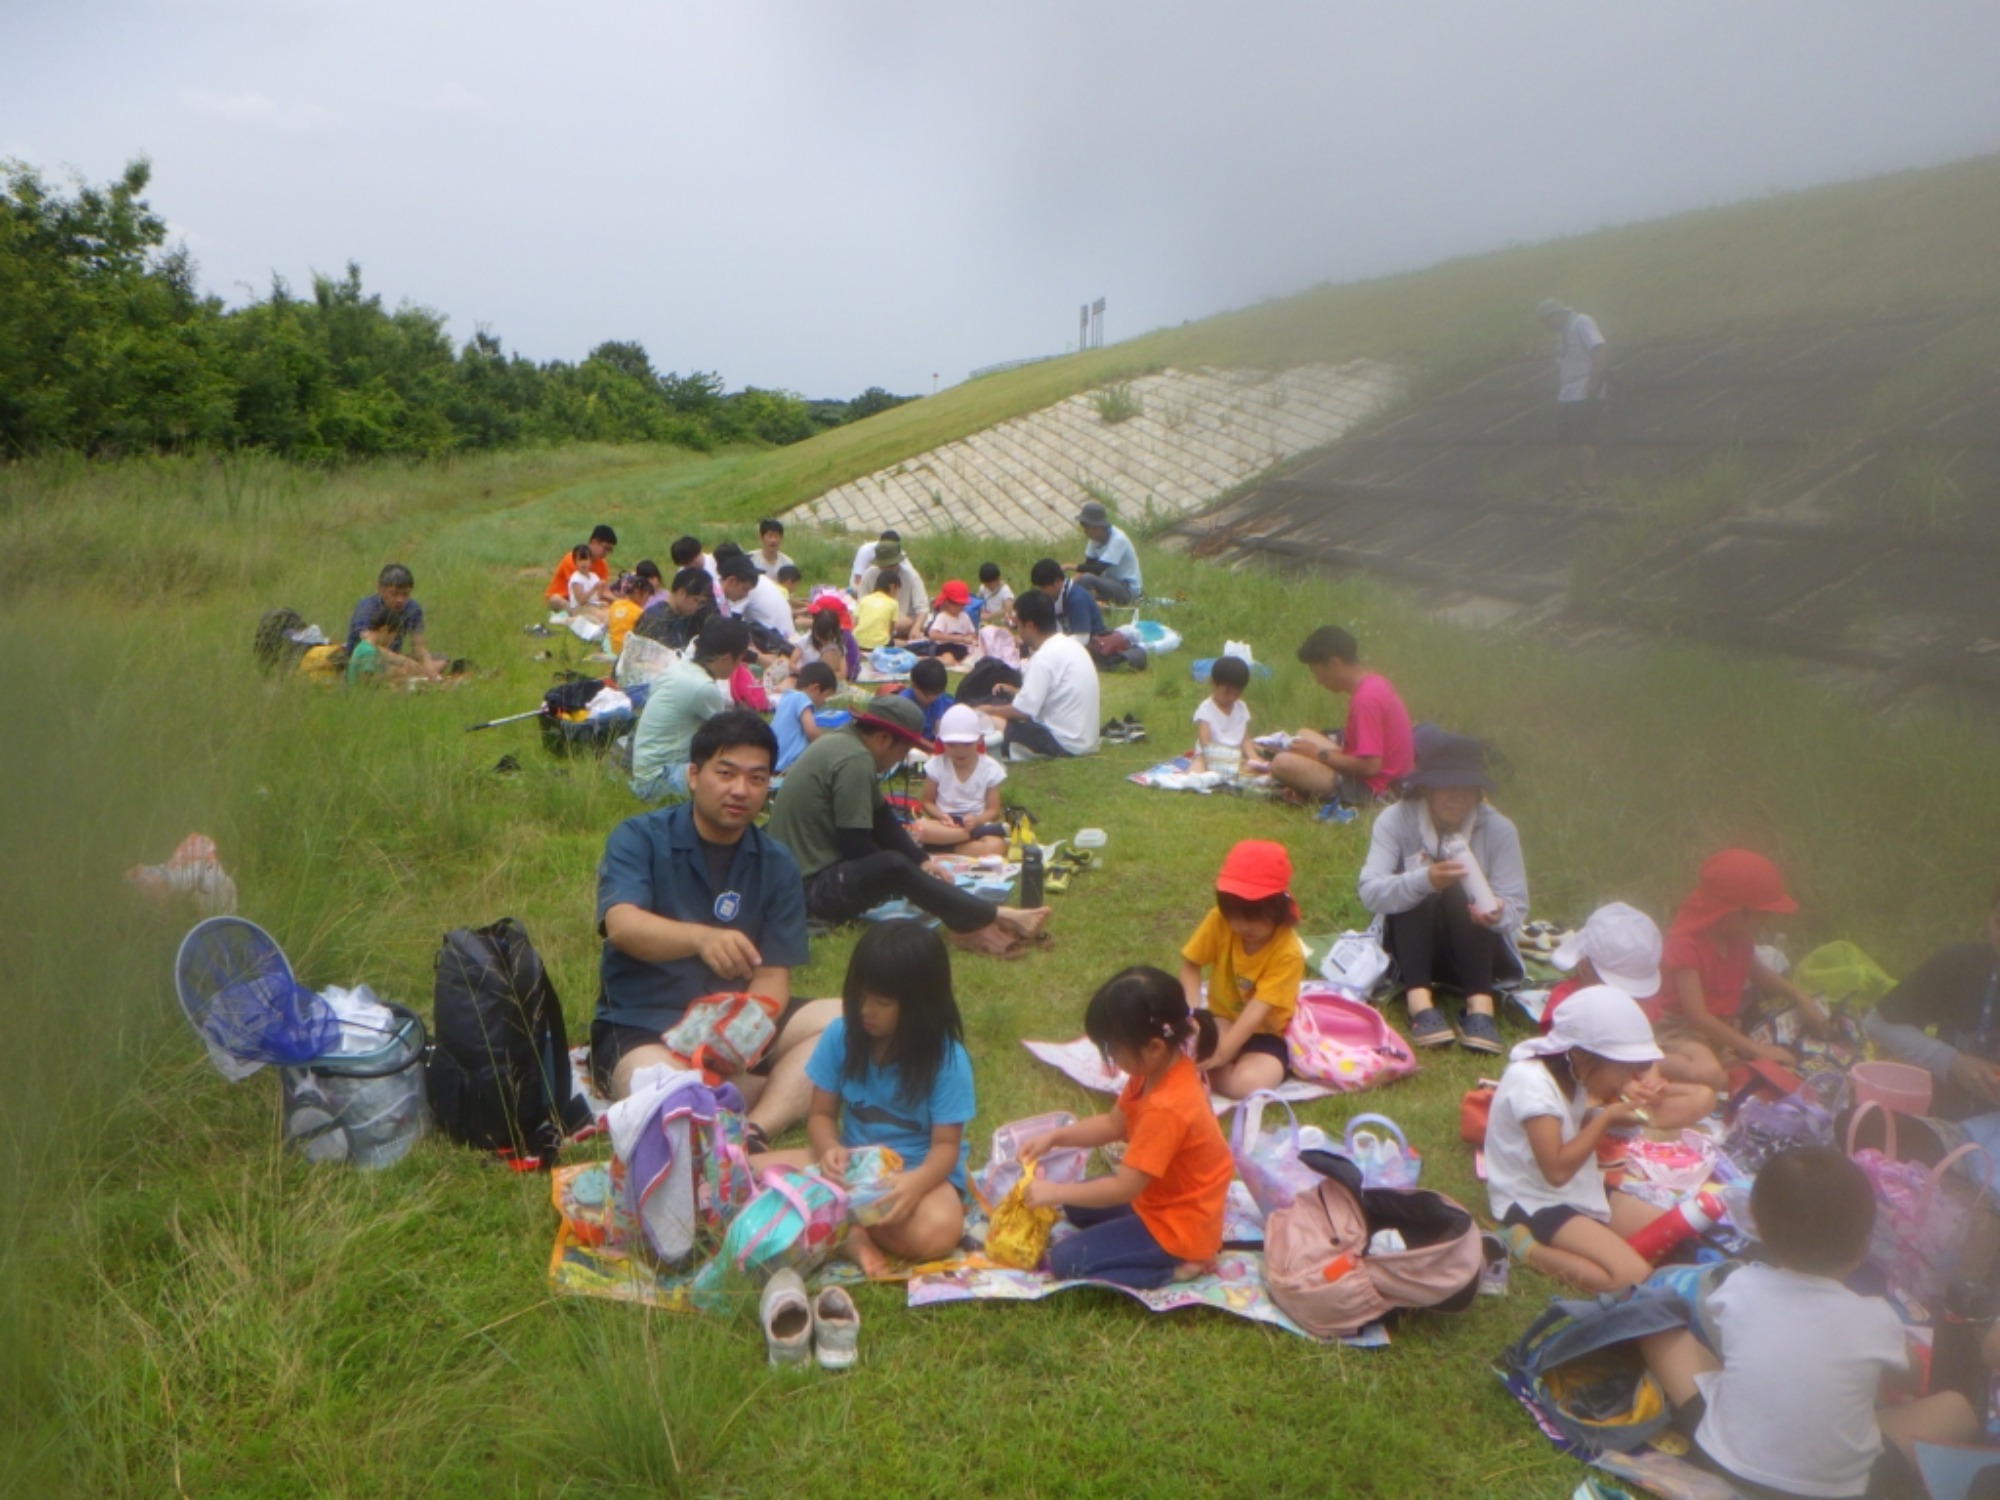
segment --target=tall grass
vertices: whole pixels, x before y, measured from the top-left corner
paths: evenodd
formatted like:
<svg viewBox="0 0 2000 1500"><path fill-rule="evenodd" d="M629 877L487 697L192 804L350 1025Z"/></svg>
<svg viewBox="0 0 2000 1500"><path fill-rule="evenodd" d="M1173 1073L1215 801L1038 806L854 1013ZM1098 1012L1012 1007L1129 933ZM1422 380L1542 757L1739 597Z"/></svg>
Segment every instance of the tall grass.
<svg viewBox="0 0 2000 1500"><path fill-rule="evenodd" d="M543 758L528 727L467 736L463 725L534 704L552 666L522 633L556 542L601 513L620 516L632 550L660 550L690 510L650 506L712 480L702 463L622 459L604 471L528 469L485 494L456 475L375 472L299 478L289 512L269 501L266 565L116 608L81 607L73 591L37 586L0 605L12 641L0 683L20 712L0 755L14 810L0 829L0 976L14 1033L0 1057L0 1187L13 1207L0 1252L0 1488L38 1494L720 1494L902 1492L1138 1493L1157 1483L1164 1454L1187 1493L1261 1492L1275 1474L1313 1474L1344 1493L1549 1494L1569 1471L1498 1392L1485 1366L1547 1288L1535 1282L1458 1320L1414 1321L1381 1356L1318 1349L1223 1318L1146 1319L1118 1299L1079 1293L1052 1305L904 1311L893 1289L864 1295L865 1367L851 1380L784 1382L762 1368L750 1309L719 1323L550 1300L542 1277L553 1228L545 1187L436 1142L379 1177L312 1169L280 1153L273 1079L221 1082L178 1020L167 969L185 915L153 911L124 890L120 874L198 828L217 837L251 916L275 933L308 983L358 982L426 1010L431 952L444 928L513 913L534 933L580 1035L595 995L591 874L606 831L633 803L594 767ZM1312 577L1229 572L1147 548L1148 584L1188 647L1146 675L1108 681L1105 710L1149 723L1149 744L1015 775L1011 791L1059 835L1091 823L1111 831L1107 865L1061 897L1054 948L1016 965L957 965L986 1127L1045 1107L1095 1107L1017 1047L1022 1036L1074 1036L1088 989L1125 962L1170 960L1205 908L1219 858L1241 836L1284 838L1312 931L1359 923L1353 883L1366 831L1323 827L1280 807L1139 791L1123 775L1178 747L1201 692L1184 663L1237 636L1277 668L1249 697L1261 726L1337 720L1289 651L1317 623L1347 622L1419 716L1496 738L1520 771L1499 799L1524 830L1537 912L1570 919L1614 895L1665 913L1709 848L1740 839L1774 851L1805 902L1791 946L1850 935L1894 970L1973 927L1988 896L2000 809L1985 738L1950 719L1882 724L1784 671L1690 647L1594 658L1434 624L1385 591ZM392 544L417 567L437 642L485 664L477 680L445 694L353 693L261 678L247 663L255 612L281 599L334 626ZM1430 1153L1429 1180L1480 1203L1452 1130L1458 1094L1489 1064L1448 1056L1393 1093L1304 1112L1334 1127L1358 1105L1386 1106ZM927 574L966 577L990 556L1020 587L1034 552L953 534L926 545ZM65 514L86 530L143 506L107 469L71 491ZM817 942L801 990L834 992L852 935ZM845 546L801 533L787 547L817 577L845 568ZM379 492L373 521L323 533L324 502ZM1451 1440L1411 1413L1451 1411Z"/></svg>

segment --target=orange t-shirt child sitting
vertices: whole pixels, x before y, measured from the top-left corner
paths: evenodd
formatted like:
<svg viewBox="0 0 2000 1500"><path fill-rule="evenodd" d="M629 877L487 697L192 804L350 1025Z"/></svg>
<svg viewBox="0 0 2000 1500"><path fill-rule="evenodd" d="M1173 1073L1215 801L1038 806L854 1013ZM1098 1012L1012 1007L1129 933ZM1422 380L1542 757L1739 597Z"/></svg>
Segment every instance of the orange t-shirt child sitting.
<svg viewBox="0 0 2000 1500"><path fill-rule="evenodd" d="M1117 1107L1125 1118L1128 1143L1121 1162L1152 1179L1131 1204L1141 1221L1163 1249L1184 1261L1199 1263L1212 1258L1221 1248L1225 1202L1234 1170L1231 1156L1192 1061L1182 1056L1150 1090L1142 1077L1133 1077L1118 1097Z"/></svg>

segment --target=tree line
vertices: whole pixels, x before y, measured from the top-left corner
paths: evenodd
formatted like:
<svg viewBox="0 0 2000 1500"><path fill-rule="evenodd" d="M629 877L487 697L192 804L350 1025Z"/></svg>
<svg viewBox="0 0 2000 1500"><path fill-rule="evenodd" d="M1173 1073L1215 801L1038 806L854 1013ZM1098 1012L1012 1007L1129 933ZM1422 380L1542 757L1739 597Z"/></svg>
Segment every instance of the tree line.
<svg viewBox="0 0 2000 1500"><path fill-rule="evenodd" d="M276 277L267 296L234 310L198 288L195 264L184 246L167 246L167 223L145 201L151 165L141 158L110 184L55 188L26 163L0 162L0 459L63 450L93 454L250 448L311 462L380 455L435 456L456 451L581 440L667 442L705 450L730 442L790 443L910 400L873 387L850 401L808 401L791 392L746 387L733 392L712 372L659 373L638 341L604 341L579 363L529 361L483 329L455 349L442 316L419 306L386 310L351 261L340 276L315 275L309 292L298 292Z"/></svg>

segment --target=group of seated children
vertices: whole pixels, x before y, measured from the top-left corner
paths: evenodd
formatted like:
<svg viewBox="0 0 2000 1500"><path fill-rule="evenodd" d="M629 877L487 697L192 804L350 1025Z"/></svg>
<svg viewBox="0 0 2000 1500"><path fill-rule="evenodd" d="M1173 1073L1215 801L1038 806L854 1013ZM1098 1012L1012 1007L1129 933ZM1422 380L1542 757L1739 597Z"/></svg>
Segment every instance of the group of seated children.
<svg viewBox="0 0 2000 1500"><path fill-rule="evenodd" d="M845 1174L851 1150L887 1146L903 1158L876 1224L850 1229L844 1249L871 1276L886 1272L886 1255L916 1264L954 1254L965 1229L967 1130L976 1113L973 1075L944 940L922 922L892 921L871 925L854 948L842 989L841 1015L820 1035L805 1069L812 1088L805 1150L762 1154L752 1165L815 1163L835 1178ZM1214 1019L1189 1007L1181 984L1159 969L1133 968L1116 975L1093 995L1085 1014L1085 1032L1130 1079L1111 1111L1023 1143L1028 1165L1055 1148L1126 1144L1113 1172L1085 1183L1057 1184L1037 1175L1025 1193L1031 1207L1061 1207L1079 1230L1051 1247L1048 1268L1059 1277L1092 1277L1143 1289L1203 1272L1219 1252L1232 1160L1185 1044L1199 1033L1198 1056L1206 1058L1215 1046Z"/></svg>

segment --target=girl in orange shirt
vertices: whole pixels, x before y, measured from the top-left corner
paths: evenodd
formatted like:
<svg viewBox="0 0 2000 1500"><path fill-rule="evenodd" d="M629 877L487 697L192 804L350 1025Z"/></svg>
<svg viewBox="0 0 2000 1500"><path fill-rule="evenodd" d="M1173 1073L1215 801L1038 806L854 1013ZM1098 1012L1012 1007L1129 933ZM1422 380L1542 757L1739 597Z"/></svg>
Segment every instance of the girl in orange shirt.
<svg viewBox="0 0 2000 1500"><path fill-rule="evenodd" d="M1191 1012L1179 980L1154 967L1133 967L1114 975L1090 1000L1085 1017L1086 1034L1129 1080L1111 1111L1030 1139L1021 1153L1029 1164L1055 1147L1100 1147L1123 1139L1126 1149L1112 1174L1072 1185L1034 1177L1023 1196L1029 1207L1061 1207L1078 1231L1050 1245L1047 1268L1061 1279L1089 1278L1146 1290L1204 1273L1221 1249L1224 1209L1234 1166L1195 1065L1214 1051L1217 1038L1215 1022L1206 1012ZM1196 1038L1194 1059L1184 1049Z"/></svg>

